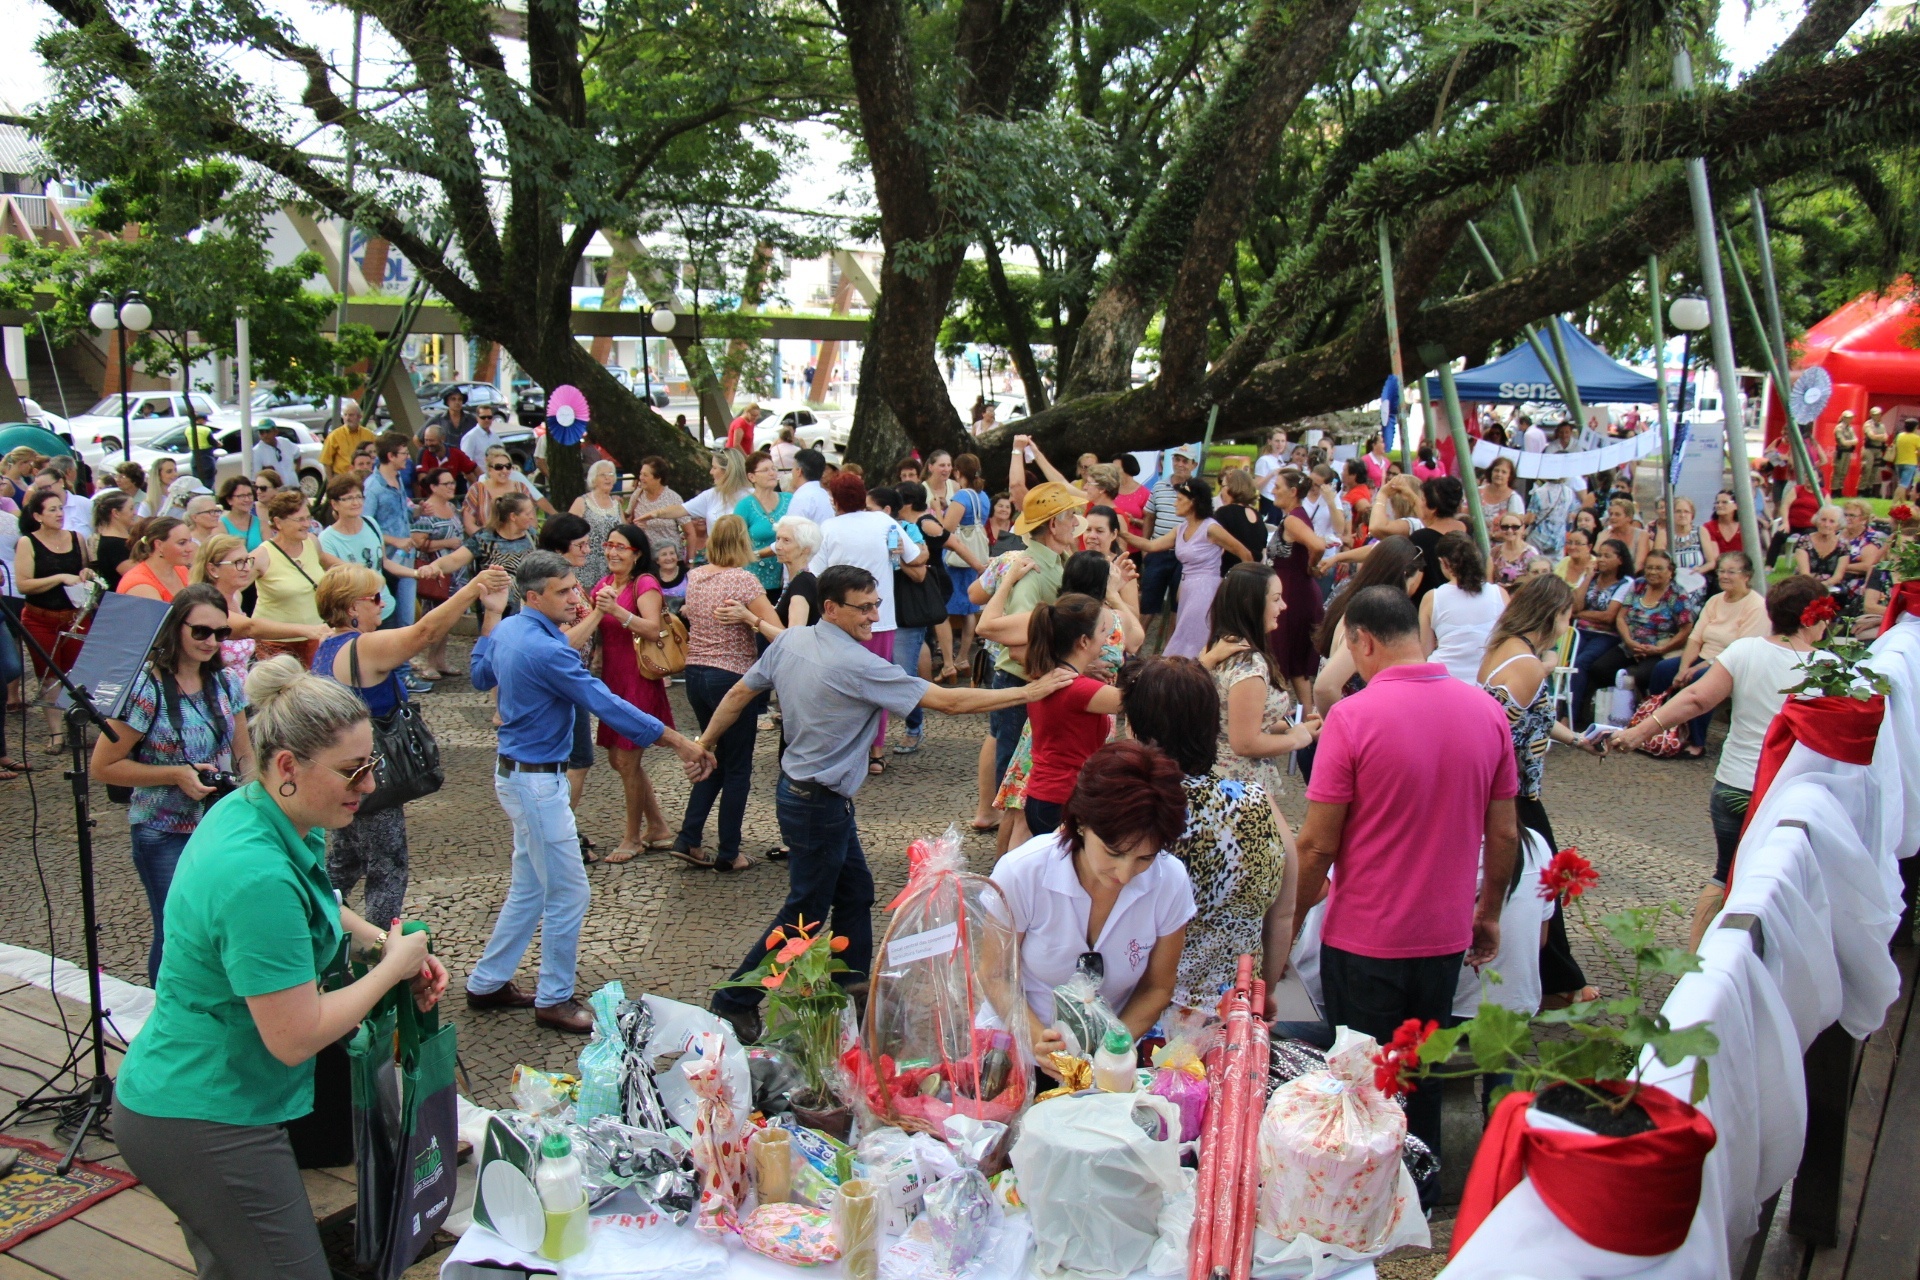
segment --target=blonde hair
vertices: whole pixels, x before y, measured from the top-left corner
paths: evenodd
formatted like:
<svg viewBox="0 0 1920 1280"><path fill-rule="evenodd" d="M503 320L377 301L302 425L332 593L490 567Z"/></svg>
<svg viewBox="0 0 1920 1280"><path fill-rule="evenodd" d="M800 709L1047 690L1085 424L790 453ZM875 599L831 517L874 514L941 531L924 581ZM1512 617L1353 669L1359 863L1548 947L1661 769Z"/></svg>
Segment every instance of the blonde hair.
<svg viewBox="0 0 1920 1280"><path fill-rule="evenodd" d="M712 487L731 506L748 492L750 485L747 477L745 456L739 449L729 449L713 450L713 461L722 466L723 473L720 481Z"/></svg>
<svg viewBox="0 0 1920 1280"><path fill-rule="evenodd" d="M1873 509L1867 502L1856 498L1841 504L1842 514L1858 516L1863 518L1872 519Z"/></svg>
<svg viewBox="0 0 1920 1280"><path fill-rule="evenodd" d="M306 671L294 657L282 654L255 666L245 682L248 710L248 728L263 775L279 751L289 751L297 761L308 762L333 745L342 732L369 718L369 711L359 695L337 681Z"/></svg>
<svg viewBox="0 0 1920 1280"><path fill-rule="evenodd" d="M192 564L189 577L189 583L211 583L211 568L236 549L245 550L245 539L224 533L216 533L208 537L201 545Z"/></svg>
<svg viewBox="0 0 1920 1280"><path fill-rule="evenodd" d="M1089 467L1086 473L1086 478L1088 482L1098 485L1104 492L1117 496L1120 490L1121 472L1117 465L1101 462Z"/></svg>
<svg viewBox="0 0 1920 1280"><path fill-rule="evenodd" d="M715 520L710 531L707 547L707 559L710 564L727 568L741 568L749 564L754 556L745 521L739 515L727 514Z"/></svg>
<svg viewBox="0 0 1920 1280"><path fill-rule="evenodd" d="M353 604L357 598L381 591L385 584L379 573L363 565L342 563L325 571L315 588L314 597L316 608L322 619L329 626L341 628L351 625Z"/></svg>
<svg viewBox="0 0 1920 1280"><path fill-rule="evenodd" d="M1692 499L1683 495L1676 496L1673 507L1676 518L1680 509L1683 505L1692 517L1688 522L1688 527L1692 528L1693 520L1697 518L1698 510Z"/></svg>
<svg viewBox="0 0 1920 1280"><path fill-rule="evenodd" d="M157 517L166 514L168 490L173 481L161 481L162 469L170 465L174 468L176 479L178 475L178 465L170 458L163 458L155 460L148 473L149 484L146 493L146 504L149 517Z"/></svg>
<svg viewBox="0 0 1920 1280"><path fill-rule="evenodd" d="M1251 472L1243 467L1234 467L1225 471L1221 478L1221 486L1236 502L1251 506L1258 501L1258 492Z"/></svg>
<svg viewBox="0 0 1920 1280"><path fill-rule="evenodd" d="M1638 513L1637 503L1630 499L1624 498L1614 498L1609 501L1608 510L1610 514L1615 511L1623 512L1629 520L1637 519Z"/></svg>

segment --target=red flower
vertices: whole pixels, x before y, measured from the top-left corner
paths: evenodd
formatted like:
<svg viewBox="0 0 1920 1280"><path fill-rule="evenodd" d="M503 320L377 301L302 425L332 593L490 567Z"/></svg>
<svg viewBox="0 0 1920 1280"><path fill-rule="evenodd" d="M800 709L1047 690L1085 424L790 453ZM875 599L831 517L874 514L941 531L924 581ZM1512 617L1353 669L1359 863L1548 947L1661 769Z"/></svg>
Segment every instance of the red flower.
<svg viewBox="0 0 1920 1280"><path fill-rule="evenodd" d="M1390 1097L1409 1091L1411 1084L1409 1073L1419 1067L1421 1045L1439 1029L1437 1021L1429 1020L1424 1023L1417 1019L1408 1019L1403 1022L1387 1045L1376 1050L1373 1056L1376 1087Z"/></svg>
<svg viewBox="0 0 1920 1280"><path fill-rule="evenodd" d="M1599 878L1590 861L1579 855L1576 848L1568 848L1557 853L1549 865L1540 874L1542 898L1556 899L1564 904L1581 895L1596 884Z"/></svg>
<svg viewBox="0 0 1920 1280"><path fill-rule="evenodd" d="M835 953L844 952L850 944L849 938L842 936L834 936L830 942L830 950Z"/></svg>
<svg viewBox="0 0 1920 1280"><path fill-rule="evenodd" d="M1838 616L1838 606L1830 594L1815 600L1805 607L1800 617L1800 623L1803 628L1810 628L1833 621Z"/></svg>
<svg viewBox="0 0 1920 1280"><path fill-rule="evenodd" d="M1901 503L1890 507L1889 516L1893 521L1903 523L1911 521L1915 518L1914 508L1906 503Z"/></svg>
<svg viewBox="0 0 1920 1280"><path fill-rule="evenodd" d="M780 963L791 963L795 961L808 950L811 944L810 940L803 936L790 939L775 956Z"/></svg>

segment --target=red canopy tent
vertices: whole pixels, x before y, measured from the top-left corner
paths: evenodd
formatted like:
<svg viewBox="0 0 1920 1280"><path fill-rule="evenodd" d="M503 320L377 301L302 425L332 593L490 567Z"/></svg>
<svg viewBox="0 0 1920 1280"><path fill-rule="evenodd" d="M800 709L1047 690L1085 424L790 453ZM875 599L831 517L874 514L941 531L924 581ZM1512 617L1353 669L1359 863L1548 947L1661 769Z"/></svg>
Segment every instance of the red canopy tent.
<svg viewBox="0 0 1920 1280"><path fill-rule="evenodd" d="M1835 454L1834 429L1841 412L1852 410L1857 432L1863 428L1869 407L1879 407L1890 438L1905 417L1920 417L1920 296L1910 279L1902 278L1887 295L1863 294L1810 328L1799 344L1793 372L1821 365L1833 380L1833 395L1813 425L1814 453L1822 459L1829 491L1833 488L1830 471ZM1770 401L1766 435L1771 442L1785 431L1785 405L1775 396ZM1859 471L1864 450L1855 450L1840 487L1848 495L1856 494L1864 483ZM1863 479L1871 493L1874 477Z"/></svg>

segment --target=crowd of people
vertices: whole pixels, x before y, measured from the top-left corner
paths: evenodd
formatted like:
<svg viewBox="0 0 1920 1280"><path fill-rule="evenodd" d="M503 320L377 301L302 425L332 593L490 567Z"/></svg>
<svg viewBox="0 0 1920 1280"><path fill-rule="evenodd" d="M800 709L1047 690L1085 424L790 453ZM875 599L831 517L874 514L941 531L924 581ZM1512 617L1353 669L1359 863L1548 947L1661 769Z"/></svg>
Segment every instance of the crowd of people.
<svg viewBox="0 0 1920 1280"><path fill-rule="evenodd" d="M125 795L135 865L153 914L148 970L161 1005L127 1066L128 1157L178 1209L198 1250L221 1251L217 1193L187 1186L177 1162L215 1141L206 1125L271 1126L296 1104L294 1084L228 1114L166 1109L192 1037L252 1023L259 1037L234 1079L292 1070L385 988L406 980L428 1002L448 975L398 934L410 876L404 803L366 803L387 778L374 739L455 672L447 641L463 616L478 628L466 676L496 704L495 796L514 835L510 887L463 995L473 1010L521 1009L562 1033L592 1028L574 980L595 865L660 853L720 874L784 862L789 893L761 940L804 920L830 924L856 987L872 964L874 891L855 802L923 742L926 711L981 717L973 827L997 839L992 873L1016 916L1037 1044L1055 1046L1050 990L1097 953L1101 992L1137 1038L1177 1006L1210 1007L1232 982L1237 956L1257 952L1276 1018L1290 975L1307 985L1321 1016L1285 1026L1312 1038L1343 1024L1387 1041L1405 1018L1448 1020L1480 993L1523 1014L1594 998L1557 911L1513 899L1554 838L1542 764L1551 743L1597 754L1677 738L1676 754L1702 756L1715 709L1732 706L1708 801L1721 870L1701 892L1696 932L1716 909L1769 720L1830 624L1856 630L1877 613L1888 540L1865 505L1780 494L1787 574L1761 593L1728 494L1699 525L1689 504L1643 516L1630 488L1519 478L1504 459L1466 481L1429 459L1405 474L1377 437L1341 464L1281 431L1207 480L1197 451L1078 458L1069 477L1027 436L1015 436L1004 490L991 488L978 456L937 451L874 475L811 450L713 450L707 487L686 498L657 456L626 477L603 458L568 511L557 511L490 431L454 412L419 442L345 423L319 504L266 468L205 495L127 464L89 496L70 465L7 466L5 592L32 638L35 670L69 662L98 595L109 590L166 606L150 655L92 766ZM581 833L575 816L598 745L620 781L625 823L604 849ZM778 845L749 852L743 837L759 735L773 737ZM388 949L368 978L318 994L343 932ZM287 850L272 873L194 854L212 831ZM691 784L678 818L667 811L646 764L670 751ZM282 1155L265 1136L220 1157L272 1181ZM753 1037L758 992L728 987L712 1006ZM1415 1091L1408 1121L1437 1150L1438 1095ZM246 885L268 900L260 922L228 920L219 907ZM1493 547L1484 554L1464 520L1467 482L1476 485ZM1609 736L1588 726L1617 718L1607 691L1631 688L1637 719ZM325 926L260 932L321 902ZM541 963L530 991L515 976L537 932ZM1307 809L1297 834L1279 804L1297 785ZM0 781L26 768L0 745ZM694 723L676 726L675 683ZM756 940L735 976L765 956Z"/></svg>

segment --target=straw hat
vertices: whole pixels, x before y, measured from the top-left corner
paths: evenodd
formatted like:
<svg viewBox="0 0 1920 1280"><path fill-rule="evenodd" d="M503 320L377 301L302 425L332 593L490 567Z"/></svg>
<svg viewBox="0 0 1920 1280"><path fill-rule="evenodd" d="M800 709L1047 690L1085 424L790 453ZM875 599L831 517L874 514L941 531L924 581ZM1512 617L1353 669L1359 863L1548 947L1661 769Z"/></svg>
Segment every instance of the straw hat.
<svg viewBox="0 0 1920 1280"><path fill-rule="evenodd" d="M1064 483L1048 481L1029 490L1021 512L1013 525L1013 533L1023 536L1063 514L1080 510L1084 507L1084 500L1076 497Z"/></svg>

